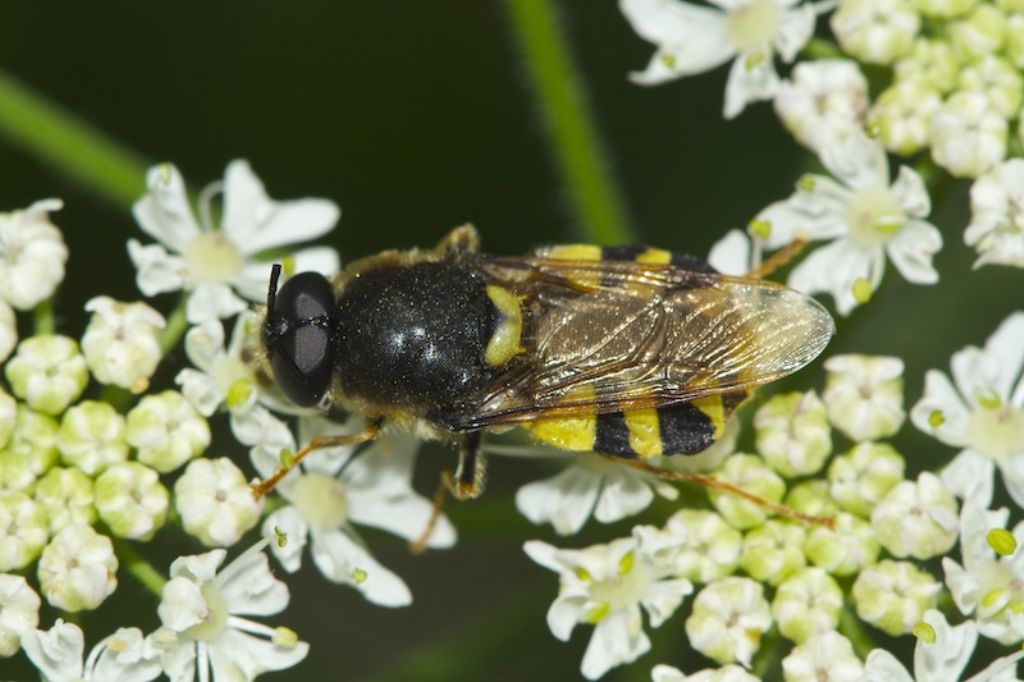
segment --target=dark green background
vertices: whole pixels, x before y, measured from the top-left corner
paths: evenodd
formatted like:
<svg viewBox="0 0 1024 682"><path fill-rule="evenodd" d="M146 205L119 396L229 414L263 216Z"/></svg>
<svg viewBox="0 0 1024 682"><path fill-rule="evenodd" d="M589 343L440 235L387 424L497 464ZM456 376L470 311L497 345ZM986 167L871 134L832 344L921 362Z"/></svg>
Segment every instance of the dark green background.
<svg viewBox="0 0 1024 682"><path fill-rule="evenodd" d="M552 155L541 107L528 80L506 6L498 1L366 2L7 3L0 29L0 68L145 157L177 164L194 190L220 177L229 159L247 157L273 197L328 196L342 207L341 223L329 239L345 261L386 248L433 244L448 228L471 220L479 227L488 251L519 254L538 244L585 239ZM457 548L413 559L395 538L369 533L377 557L407 580L415 597L414 607L392 611L369 605L353 590L332 585L310 568L288 579L294 595L289 611L266 622L292 625L313 646L306 662L278 678L360 680L557 680L574 678L591 628L581 625L569 645L556 642L543 617L557 590L557 577L527 560L520 546L532 537L576 547L628 534L631 522L608 528L591 522L582 536L560 541L546 528L535 528L514 513L513 492L522 483L550 473L542 464L500 458L492 464L490 492L480 501L448 508L462 535ZM756 105L732 123L721 121L725 69L653 89L631 85L625 75L644 66L653 48L633 34L614 3L575 0L556 3L638 242L702 254L729 228L745 225L765 204L787 196L799 174L811 164L777 123L769 105ZM1019 278L993 267L970 275L971 255L962 244L967 184L947 183L937 220L949 245L936 259L944 284L936 288L907 286L891 267L875 302L843 322L829 352L886 352L908 358L908 408L918 398L924 369L947 366L950 353L968 343L981 343L1019 300ZM127 237L142 237L126 208L107 201L7 138L0 138L0 209L14 209L46 196L62 197L67 207L55 216L73 253L58 311L62 331L78 337L85 321L80 305L98 292L129 300L138 296L124 247ZM657 652L605 678L647 680L651 665L664 661L693 671L709 663L684 650L683 618L678 614L653 634ZM115 619L87 615L83 620L90 643L122 623L155 626L155 603L123 574ZM913 434L898 439L919 468L944 461L950 450ZM453 456L433 446L421 462L417 485L427 494ZM818 366L785 385L791 388L821 386ZM198 548L166 532L166 555ZM660 524L672 510L664 503L644 518ZM29 674L5 661L0 678ZM154 303L167 312L174 301L166 296Z"/></svg>

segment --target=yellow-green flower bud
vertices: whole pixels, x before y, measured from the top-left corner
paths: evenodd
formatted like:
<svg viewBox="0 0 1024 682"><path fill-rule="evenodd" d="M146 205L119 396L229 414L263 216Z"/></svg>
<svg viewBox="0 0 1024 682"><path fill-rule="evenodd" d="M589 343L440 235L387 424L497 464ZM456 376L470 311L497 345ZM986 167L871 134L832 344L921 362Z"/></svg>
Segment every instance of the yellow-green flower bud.
<svg viewBox="0 0 1024 682"><path fill-rule="evenodd" d="M79 351L77 342L71 338L53 335L41 335L25 339L19 344L15 355L6 363L5 372L14 394L26 402L30 408L52 415L60 414L80 396L88 382L88 372L84 358Z"/></svg>
<svg viewBox="0 0 1024 682"><path fill-rule="evenodd" d="M720 478L738 486L749 492L775 502L781 500L785 493L785 484L782 478L766 465L763 460L753 455L745 454L735 454L726 460L722 467L714 474ZM742 530L763 524L768 515L767 511L753 502L743 499L731 494L709 489L708 494L713 505L727 522L734 527Z"/></svg>
<svg viewBox="0 0 1024 682"><path fill-rule="evenodd" d="M57 443L66 464L75 466L90 475L98 474L112 464L127 460L129 448L124 438L124 418L108 403L96 401L84 401L65 412L57 437Z"/></svg>
<svg viewBox="0 0 1024 682"><path fill-rule="evenodd" d="M803 525L791 522L771 519L767 521L764 525L753 529L744 536L740 567L756 580L773 585L777 585L806 564L803 548L807 533Z"/></svg>
<svg viewBox="0 0 1024 682"><path fill-rule="evenodd" d="M869 517L872 511L887 493L903 479L905 464L903 457L889 444L866 442L855 446L848 452L835 458L830 465L828 471L829 490L832 497L844 510L865 518Z"/></svg>
<svg viewBox="0 0 1024 682"><path fill-rule="evenodd" d="M136 540L149 540L165 522L169 503L169 492L160 482L156 471L136 462L124 462L111 465L95 481L95 504L101 518L115 536Z"/></svg>
<svg viewBox="0 0 1024 682"><path fill-rule="evenodd" d="M46 473L37 483L33 492L33 497L46 511L50 534L54 535L71 523L90 525L96 520L96 511L94 505L94 489L92 479L79 469L55 467Z"/></svg>
<svg viewBox="0 0 1024 682"><path fill-rule="evenodd" d="M910 562L885 560L863 570L856 579L852 589L852 596L856 606L857 616L892 636L907 634L919 623L927 610L936 606L942 586L933 576L919 569Z"/></svg>
<svg viewBox="0 0 1024 682"><path fill-rule="evenodd" d="M792 477L815 473L822 467L832 448L831 435L825 407L813 390L805 393L788 393L774 396L757 411L754 418L756 445L759 452L770 466L783 476Z"/></svg>
<svg viewBox="0 0 1024 682"><path fill-rule="evenodd" d="M876 561L880 547L869 522L847 513L840 513L836 518L836 527L834 531L824 527L816 527L811 530L804 545L805 554L811 563L837 576L845 576L855 574Z"/></svg>
<svg viewBox="0 0 1024 682"><path fill-rule="evenodd" d="M799 644L814 635L829 631L836 628L843 605L843 593L837 582L822 568L808 567L798 571L778 585L772 604L772 612L781 634L788 639Z"/></svg>

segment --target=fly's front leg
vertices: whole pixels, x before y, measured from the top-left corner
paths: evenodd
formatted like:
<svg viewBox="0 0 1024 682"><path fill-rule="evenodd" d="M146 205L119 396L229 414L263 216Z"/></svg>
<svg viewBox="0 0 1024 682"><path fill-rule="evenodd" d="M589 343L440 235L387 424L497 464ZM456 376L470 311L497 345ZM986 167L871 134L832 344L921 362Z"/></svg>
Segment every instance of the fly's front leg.
<svg viewBox="0 0 1024 682"><path fill-rule="evenodd" d="M483 493L485 478L485 465L484 454L480 451L481 437L480 432L470 432L462 437L459 446L459 460L454 476L451 470L444 470L434 497L433 509L423 532L417 539L410 542L410 550L414 555L425 552L429 540L437 524L446 496L450 493L455 499L462 500L474 499Z"/></svg>

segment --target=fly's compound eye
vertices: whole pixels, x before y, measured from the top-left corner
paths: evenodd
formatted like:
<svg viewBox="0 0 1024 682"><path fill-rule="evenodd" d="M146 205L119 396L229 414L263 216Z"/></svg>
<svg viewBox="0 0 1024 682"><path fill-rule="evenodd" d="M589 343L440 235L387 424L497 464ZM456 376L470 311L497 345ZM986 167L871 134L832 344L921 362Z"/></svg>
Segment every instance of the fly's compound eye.
<svg viewBox="0 0 1024 682"><path fill-rule="evenodd" d="M332 287L323 275L313 272L300 273L291 278L277 292L276 283L279 270L275 265L268 294L268 313L261 332L276 382L284 394L299 406L315 406L327 391L332 371L331 340L331 315L334 302Z"/></svg>

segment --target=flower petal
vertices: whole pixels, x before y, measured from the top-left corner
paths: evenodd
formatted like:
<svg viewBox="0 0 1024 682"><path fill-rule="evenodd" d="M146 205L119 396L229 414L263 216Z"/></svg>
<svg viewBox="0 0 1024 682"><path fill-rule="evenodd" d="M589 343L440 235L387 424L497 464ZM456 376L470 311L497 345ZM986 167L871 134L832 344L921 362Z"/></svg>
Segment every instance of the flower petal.
<svg viewBox="0 0 1024 682"><path fill-rule="evenodd" d="M821 161L833 176L841 181L847 186L855 190L867 187L889 186L889 168L885 151L880 142L861 133L851 135L824 149L821 155Z"/></svg>
<svg viewBox="0 0 1024 682"><path fill-rule="evenodd" d="M215 582L228 605L229 612L233 615L247 615L264 616L279 613L287 606L289 599L289 591L287 585L274 577L270 570L268 558L263 549L264 543L258 543L240 555L223 569L216 577Z"/></svg>
<svg viewBox="0 0 1024 682"><path fill-rule="evenodd" d="M143 245L135 239L129 239L127 244L129 256L137 270L136 283L140 291L145 295L151 297L162 293L184 289L188 269L182 258L170 255L163 247L157 244Z"/></svg>
<svg viewBox="0 0 1024 682"><path fill-rule="evenodd" d="M936 639L930 643L920 638L915 646L914 663L915 676L922 680L935 680L958 679L972 656L978 639L977 627L974 622L969 620L955 627L951 627L943 614L933 608L924 613L922 620L932 627Z"/></svg>
<svg viewBox="0 0 1024 682"><path fill-rule="evenodd" d="M630 470L625 467L621 467L621 473L607 475L596 506L594 512L595 519L603 523L612 523L637 513L646 508L653 501L654 494L649 485Z"/></svg>
<svg viewBox="0 0 1024 682"><path fill-rule="evenodd" d="M725 37L726 15L720 11L683 2L659 0L620 0L620 7L633 28L640 36L657 45L659 49L643 72L630 73L631 81L643 85L654 85L682 76L708 71L728 61L736 52Z"/></svg>
<svg viewBox="0 0 1024 682"><path fill-rule="evenodd" d="M238 275L231 282L236 291L250 301L261 303L266 301L271 262L247 261ZM300 250L290 256L293 263L292 271L298 273L313 271L329 276L338 272L340 268L340 259L336 249L332 247L319 246Z"/></svg>
<svg viewBox="0 0 1024 682"><path fill-rule="evenodd" d="M868 252L855 247L847 239L838 239L815 250L791 272L788 282L790 287L809 294L824 291L830 292L834 298L837 311L843 315L848 315L857 304L853 291L854 282L862 278L872 284L873 290L876 286L885 262L881 252ZM883 266L878 264L881 259Z"/></svg>
<svg viewBox="0 0 1024 682"><path fill-rule="evenodd" d="M965 447L968 439L967 429L970 411L946 374L937 370L929 370L925 376L924 394L911 410L911 420L918 429L933 436L942 442L957 447Z"/></svg>
<svg viewBox="0 0 1024 682"><path fill-rule="evenodd" d="M939 281L938 273L932 264L932 256L941 249L943 243L941 234L937 228L928 222L910 219L904 226L887 244L887 252L893 263L907 281L917 284L933 284Z"/></svg>
<svg viewBox="0 0 1024 682"><path fill-rule="evenodd" d="M993 484L994 466L991 460L970 450L964 450L942 469L940 476L943 482L952 493L963 500L969 500L986 508L991 503L993 492Z"/></svg>
<svg viewBox="0 0 1024 682"><path fill-rule="evenodd" d="M807 43L813 34L816 18L815 9L811 3L804 3L793 9L783 11L778 31L773 42L775 47L784 62L792 62L800 51ZM779 4L795 4L789 2Z"/></svg>
<svg viewBox="0 0 1024 682"><path fill-rule="evenodd" d="M45 679L58 680L74 680L82 677L83 669L84 636L82 631L77 625L65 622L58 618L50 631L31 630L22 635L21 646L26 654Z"/></svg>
<svg viewBox="0 0 1024 682"><path fill-rule="evenodd" d="M613 612L597 624L591 637L582 662L581 671L587 679L594 680L602 676L613 667L633 661L650 649L650 641L643 630L639 608L634 606L630 608Z"/></svg>
<svg viewBox="0 0 1024 682"><path fill-rule="evenodd" d="M708 257L708 263L721 273L726 275L741 276L745 275L750 271L751 259L751 239L744 231L737 229L732 229L722 238L713 245Z"/></svg>
<svg viewBox="0 0 1024 682"><path fill-rule="evenodd" d="M900 166L897 179L893 183L890 189L898 199L903 210L909 215L916 218L926 218L931 211L930 198L927 189L921 176L908 166Z"/></svg>
<svg viewBox="0 0 1024 682"><path fill-rule="evenodd" d="M209 645L210 659L214 680L231 680L235 679L252 680L264 672L288 668L302 661L308 653L308 643L300 641L289 647L279 645L270 640L256 637L235 629L228 628L220 639Z"/></svg>
<svg viewBox="0 0 1024 682"><path fill-rule="evenodd" d="M133 205L133 213L142 230L168 248L178 253L183 253L188 244L200 234L200 228L194 217L187 196L183 179L177 168L171 164L165 163L149 168L146 177L148 192Z"/></svg>
<svg viewBox="0 0 1024 682"><path fill-rule="evenodd" d="M603 476L577 464L572 464L553 477L527 484L518 490L516 496L516 508L528 519L536 524L550 522L558 534L563 535L574 534L580 530L592 512L602 484Z"/></svg>
<svg viewBox="0 0 1024 682"><path fill-rule="evenodd" d="M723 114L725 118L730 119L742 112L748 103L771 99L778 89L780 81L771 58L762 54L741 53L733 62L726 85Z"/></svg>
<svg viewBox="0 0 1024 682"><path fill-rule="evenodd" d="M190 294L186 306L186 317L189 323L195 325L211 320L221 319L233 316L247 309L248 304L237 296L228 285L221 283L203 282L196 285Z"/></svg>
<svg viewBox="0 0 1024 682"><path fill-rule="evenodd" d="M332 201L321 199L303 199L281 202L275 202L268 197L262 183L245 160L237 160L230 163L225 173L223 229L235 244L246 254L251 254L279 246L311 240L323 235L333 228L340 214L338 207Z"/></svg>
<svg viewBox="0 0 1024 682"><path fill-rule="evenodd" d="M404 581L373 558L367 550L352 540L348 535L341 531L313 532L312 553L315 563L325 577L335 582L352 585L361 591L368 600L381 606L396 607L410 605L412 596Z"/></svg>
<svg viewBox="0 0 1024 682"><path fill-rule="evenodd" d="M301 567L302 555L307 542L309 527L298 511L294 506L288 505L275 511L266 518L262 527L262 535L270 540L269 547L272 553L289 573L293 573ZM283 547L278 541L279 534L283 535L285 541Z"/></svg>

